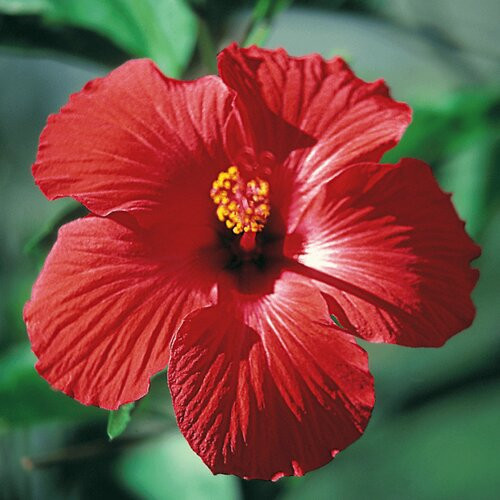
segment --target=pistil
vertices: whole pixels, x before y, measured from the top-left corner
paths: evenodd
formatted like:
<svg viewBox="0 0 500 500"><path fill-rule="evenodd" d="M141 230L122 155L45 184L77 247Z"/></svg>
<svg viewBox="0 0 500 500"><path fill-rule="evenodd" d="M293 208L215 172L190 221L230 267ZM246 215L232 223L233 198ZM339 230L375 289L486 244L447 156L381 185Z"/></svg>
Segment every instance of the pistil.
<svg viewBox="0 0 500 500"><path fill-rule="evenodd" d="M249 253L253 251L255 249L256 245L256 234L258 233L251 231L247 231L249 232L244 232L241 237L239 243L241 249L245 252Z"/></svg>

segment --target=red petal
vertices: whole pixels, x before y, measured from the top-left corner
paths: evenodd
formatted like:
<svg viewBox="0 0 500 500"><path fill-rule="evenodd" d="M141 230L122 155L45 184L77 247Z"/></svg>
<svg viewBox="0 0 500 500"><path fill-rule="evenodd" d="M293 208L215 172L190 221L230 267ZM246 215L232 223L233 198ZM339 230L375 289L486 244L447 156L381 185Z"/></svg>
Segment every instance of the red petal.
<svg viewBox="0 0 500 500"><path fill-rule="evenodd" d="M313 287L296 275L285 273L276 283L275 290L267 296L243 296L236 304L225 303L193 313L184 323L173 341L169 365L168 378L179 426L191 446L201 457L214 473L236 474L248 478L277 479L285 475L301 475L330 461L335 454L349 445L363 433L374 403L373 382L369 373L366 354L351 337L332 325L320 294Z"/></svg>
<svg viewBox="0 0 500 500"><path fill-rule="evenodd" d="M299 58L291 57L283 50L267 50L254 47L243 49L233 44L219 54L219 71L224 81L237 92L241 111L254 135L255 148L259 151L271 151L281 162L294 150L287 162L287 169L297 170L297 181L310 183L308 189L328 181L342 167L359 161L378 161L385 152L397 143L411 120L411 111L407 105L392 100L383 81L367 83L357 78L342 59L337 58L325 62L318 54ZM295 149L305 146L304 135L299 136L295 127L316 143L313 147L302 150Z"/></svg>
<svg viewBox="0 0 500 500"><path fill-rule="evenodd" d="M470 269L470 261L479 255L479 249L466 234L449 198L440 190L428 166L416 160L407 159L396 165L361 164L346 169L332 180L306 210L291 241L294 249L287 243L289 256L293 252L298 261L309 268L301 271L318 280L322 290L330 296L333 315L344 314L344 326L355 329L361 337L371 341L395 343L412 346L439 346L452 336L470 325L475 313L470 294L477 280L477 271Z"/></svg>
<svg viewBox="0 0 500 500"><path fill-rule="evenodd" d="M106 77L89 82L82 91L72 96L59 113L50 117L41 137L37 160L33 167L33 174L37 183L49 199L71 196L83 203L94 213L104 215L114 211L151 211L163 203L176 188L172 180L180 172L194 182L207 176L211 182L219 170L227 167L227 160L220 145L223 141L222 131L232 105L231 93L219 78L210 76L191 82L183 82L166 78L150 60L133 60L121 66Z"/></svg>
<svg viewBox="0 0 500 500"><path fill-rule="evenodd" d="M148 390L150 377L167 366L170 339L184 317L191 312L210 303L211 281L195 265L192 254L184 254L175 259L160 259L145 237L110 219L90 217L62 226L57 240L34 286L31 299L25 306L25 319L33 350L39 359L36 368L51 385L85 404L91 404L110 409L142 397Z"/></svg>

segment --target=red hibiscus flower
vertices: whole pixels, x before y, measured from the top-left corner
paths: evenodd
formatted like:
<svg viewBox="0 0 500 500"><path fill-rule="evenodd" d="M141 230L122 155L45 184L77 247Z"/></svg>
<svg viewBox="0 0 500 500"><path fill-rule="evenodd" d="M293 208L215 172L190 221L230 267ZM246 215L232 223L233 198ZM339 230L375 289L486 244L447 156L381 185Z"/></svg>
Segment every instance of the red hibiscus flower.
<svg viewBox="0 0 500 500"><path fill-rule="evenodd" d="M147 394L150 377L168 366L168 381L179 426L189 443L214 473L230 473L249 478L275 479L285 475L299 475L324 464L364 433L374 402L373 383L365 353L354 338L413 346L438 346L471 323L475 311L469 295L478 277L468 264L478 255L478 247L469 239L448 197L439 188L426 164L408 158L395 165L377 164L383 153L397 143L410 121L410 108L391 99L383 81L368 84L357 78L341 59L326 61L316 55L293 59L282 50L242 49L233 44L219 55L219 74L186 83L166 78L150 60L130 61L71 97L59 113L50 117L42 135L33 174L39 187L50 200L68 195L85 205L92 214L62 227L25 308L25 319L40 374L53 386L83 403L113 409Z"/></svg>

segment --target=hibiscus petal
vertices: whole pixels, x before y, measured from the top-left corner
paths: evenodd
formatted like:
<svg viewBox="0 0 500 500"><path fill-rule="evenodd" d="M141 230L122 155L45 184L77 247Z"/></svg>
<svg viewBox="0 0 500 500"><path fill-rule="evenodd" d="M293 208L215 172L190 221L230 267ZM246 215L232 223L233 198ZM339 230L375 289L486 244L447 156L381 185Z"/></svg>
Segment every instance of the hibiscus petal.
<svg viewBox="0 0 500 500"><path fill-rule="evenodd" d="M182 82L165 77L151 60L134 60L124 64L105 77L91 81L78 93L73 95L59 113L51 116L41 136L38 156L33 168L33 174L38 185L49 199L71 196L81 202L97 215L106 215L114 211L150 212L156 208L177 189L175 179L180 173L193 182L211 182L219 170L226 168L228 162L220 145L223 141L222 130L232 107L232 94L218 77L210 76L191 82Z"/></svg>
<svg viewBox="0 0 500 500"><path fill-rule="evenodd" d="M173 341L169 363L168 380L180 429L190 444L214 473L236 474L248 478L275 479L287 475L301 475L330 461L335 454L357 439L364 431L374 403L373 381L369 373L366 353L356 343L351 336L336 328L329 319L324 302L317 290L300 277L286 272L275 284L275 290L270 295L242 297L233 304L228 301L194 313L187 318Z"/></svg>
<svg viewBox="0 0 500 500"><path fill-rule="evenodd" d="M411 120L411 111L409 107L390 98L388 90L383 81L367 83L356 77L343 60L338 57L327 62L318 55L314 55L297 58L289 56L284 50L267 50L255 47L243 49L233 44L219 54L219 71L224 81L236 91L241 112L248 122L248 128L254 131L254 145L258 151L271 151L280 163L288 157L286 170L295 170L298 183L309 182L308 190L328 181L341 168L352 163L364 161L378 161L385 152L397 143ZM314 146L301 150L296 149L307 145L294 128L313 140Z"/></svg>
<svg viewBox="0 0 500 500"><path fill-rule="evenodd" d="M305 211L295 233L285 245L286 254L300 262L302 269L295 266L296 270L316 280L321 289L330 299L331 311L344 326L370 341L394 343L411 346L439 346L452 336L470 325L476 313L470 295L478 276L477 271L470 268L470 262L481 252L464 231L464 223L459 220L448 195L441 191L427 165L417 160L406 159L395 165L359 164L340 172Z"/></svg>
<svg viewBox="0 0 500 500"><path fill-rule="evenodd" d="M33 290L31 299L25 306L24 315L33 350L38 358L36 369L52 386L83 403L113 409L144 396L148 390L150 377L167 366L170 339L187 313L211 304L211 279L196 266L193 254L180 254L177 259L162 259L148 243L148 237L112 220L90 216L73 222L62 227L57 241L47 259Z"/></svg>

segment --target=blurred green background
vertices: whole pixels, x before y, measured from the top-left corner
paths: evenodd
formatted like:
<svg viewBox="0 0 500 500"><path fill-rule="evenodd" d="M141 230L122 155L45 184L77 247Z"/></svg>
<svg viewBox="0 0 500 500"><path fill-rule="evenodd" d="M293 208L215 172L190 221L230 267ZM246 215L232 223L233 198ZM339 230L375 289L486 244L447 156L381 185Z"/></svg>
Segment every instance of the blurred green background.
<svg viewBox="0 0 500 500"><path fill-rule="evenodd" d="M272 1L186 0L0 0L0 498L11 499L249 499L500 499L500 108L500 2L496 0L363 0ZM364 436L325 467L300 478L283 479L274 483L211 475L177 431L163 374L153 380L152 391L138 407L124 433L111 442L107 439L108 412L82 406L54 391L33 371L33 359L20 312L60 223L80 215L77 205L67 200L48 203L36 187L29 172L45 120L89 79L102 75L130 57L152 57L169 76L193 78L214 70L215 52L232 40L284 48L296 55L318 52L326 56L343 55L363 79L386 78L396 98L411 103L415 118L401 144L385 158L392 162L403 156L414 156L430 162L443 189L454 193L453 200L471 235L482 245L483 254L477 263L482 275L474 294L478 314L473 326L438 349L415 349L362 343L370 355L370 366L376 382L377 401L373 417ZM113 416L110 432L119 434L123 414Z"/></svg>

